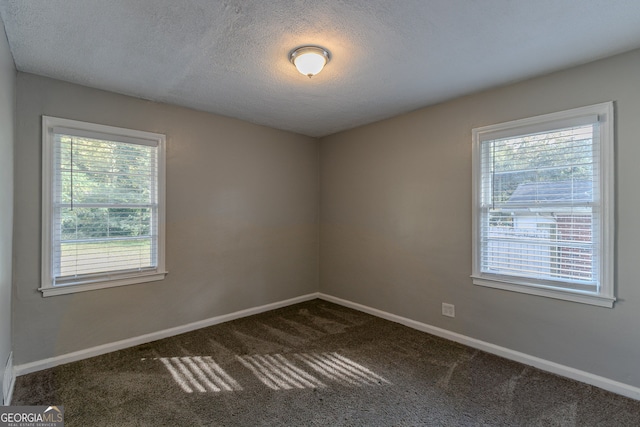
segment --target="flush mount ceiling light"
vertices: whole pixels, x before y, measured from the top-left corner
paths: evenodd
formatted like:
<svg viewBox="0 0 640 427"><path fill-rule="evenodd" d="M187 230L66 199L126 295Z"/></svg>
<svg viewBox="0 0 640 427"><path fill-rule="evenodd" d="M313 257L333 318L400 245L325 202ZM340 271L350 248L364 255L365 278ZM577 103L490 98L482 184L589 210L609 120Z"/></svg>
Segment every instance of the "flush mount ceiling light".
<svg viewBox="0 0 640 427"><path fill-rule="evenodd" d="M310 78L319 73L330 60L330 54L326 49L315 46L304 46L296 49L290 53L289 58L290 60L301 74L308 76Z"/></svg>

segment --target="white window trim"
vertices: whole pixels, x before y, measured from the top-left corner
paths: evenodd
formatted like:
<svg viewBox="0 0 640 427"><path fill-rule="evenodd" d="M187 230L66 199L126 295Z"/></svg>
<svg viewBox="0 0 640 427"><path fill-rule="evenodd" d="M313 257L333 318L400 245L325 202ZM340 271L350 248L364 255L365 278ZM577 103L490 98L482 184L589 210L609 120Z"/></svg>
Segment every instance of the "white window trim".
<svg viewBox="0 0 640 427"><path fill-rule="evenodd" d="M45 297L141 283L162 280L168 273L165 269L165 184L166 180L165 165L165 155L166 137L162 134L148 132L78 121L47 116L42 116L42 210L41 285L38 289ZM77 130L77 133L108 135L123 142L132 141L139 143L146 141L158 146L158 220L157 267L145 272L123 273L106 273L102 275L98 275L92 280L85 279L81 281L54 286L54 281L52 264L53 238L53 207L52 198L54 182L53 178L54 164L54 128L63 128Z"/></svg>
<svg viewBox="0 0 640 427"><path fill-rule="evenodd" d="M614 295L614 238L615 234L614 202L614 106L612 101L599 104L492 125L473 129L473 160L472 164L473 188L472 194L473 218L472 224L473 240L473 253L472 278L475 285L599 306L612 308L616 299ZM598 116L600 135L600 185L601 207L600 226L601 234L599 252L602 261L599 278L600 288L598 292L588 292L550 286L541 282L513 277L481 273L480 262L481 252L479 234L481 217L479 208L482 180L480 163L481 159L481 142L489 137L504 137L548 129L559 123L578 120L582 117L593 117Z"/></svg>

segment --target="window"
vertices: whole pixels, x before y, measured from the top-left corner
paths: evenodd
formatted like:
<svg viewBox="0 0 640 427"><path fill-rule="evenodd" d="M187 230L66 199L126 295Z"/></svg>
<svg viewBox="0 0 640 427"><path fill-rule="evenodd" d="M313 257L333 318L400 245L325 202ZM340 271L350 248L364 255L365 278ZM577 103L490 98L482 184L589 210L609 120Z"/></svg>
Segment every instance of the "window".
<svg viewBox="0 0 640 427"><path fill-rule="evenodd" d="M43 167L42 284L40 290L47 296L164 279L166 273L164 267L164 135L43 116Z"/></svg>
<svg viewBox="0 0 640 427"><path fill-rule="evenodd" d="M473 240L473 284L602 306L612 307L615 300L613 282L614 197L613 184L613 104L609 102L552 114L474 129L473 134Z"/></svg>

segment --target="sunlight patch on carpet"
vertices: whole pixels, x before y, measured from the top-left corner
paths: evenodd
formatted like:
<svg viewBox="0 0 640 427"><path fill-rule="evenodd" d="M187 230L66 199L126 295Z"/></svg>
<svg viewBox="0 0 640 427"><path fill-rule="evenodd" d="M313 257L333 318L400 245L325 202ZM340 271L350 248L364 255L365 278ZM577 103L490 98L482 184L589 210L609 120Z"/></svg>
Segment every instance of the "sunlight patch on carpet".
<svg viewBox="0 0 640 427"><path fill-rule="evenodd" d="M308 388L323 388L327 386L316 378L293 364L282 355L278 354L270 355L236 356L239 362L249 369L266 386L274 390L287 390L295 388L301 389Z"/></svg>
<svg viewBox="0 0 640 427"><path fill-rule="evenodd" d="M333 351L332 353L296 353L291 355L273 354L236 356L236 360L247 369L264 385L273 390L311 389L328 387L328 381L351 387L375 386L390 384L386 379L367 368ZM239 391L243 390L239 383L228 374L209 356L189 356L187 357L166 357L154 358L163 364L179 387L186 393L204 393L208 392Z"/></svg>
<svg viewBox="0 0 640 427"><path fill-rule="evenodd" d="M327 378L348 386L372 386L377 385L390 384L390 382L367 368L335 352L331 353L324 353L318 354L314 353L304 354L296 354L295 356L306 364L317 373Z"/></svg>
<svg viewBox="0 0 640 427"><path fill-rule="evenodd" d="M187 393L192 393L195 391L203 393L206 392L237 391L242 390L242 387L230 376L209 356L197 356L195 357L166 357L158 358L167 369L177 384Z"/></svg>

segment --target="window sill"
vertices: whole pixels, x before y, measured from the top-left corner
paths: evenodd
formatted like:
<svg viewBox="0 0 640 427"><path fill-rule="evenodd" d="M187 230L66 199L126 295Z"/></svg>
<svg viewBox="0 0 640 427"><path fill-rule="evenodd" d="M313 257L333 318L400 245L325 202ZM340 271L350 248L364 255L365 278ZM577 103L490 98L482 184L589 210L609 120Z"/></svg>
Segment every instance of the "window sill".
<svg viewBox="0 0 640 427"><path fill-rule="evenodd" d="M585 292L565 290L543 286L534 286L529 284L508 282L492 279L480 276L471 276L475 285L510 291L539 296L598 306L612 308L616 299L612 297Z"/></svg>
<svg viewBox="0 0 640 427"><path fill-rule="evenodd" d="M88 291L130 285L140 283L163 280L168 272L151 272L114 279L99 278L88 282L70 283L62 285L43 287L37 289L46 297Z"/></svg>

